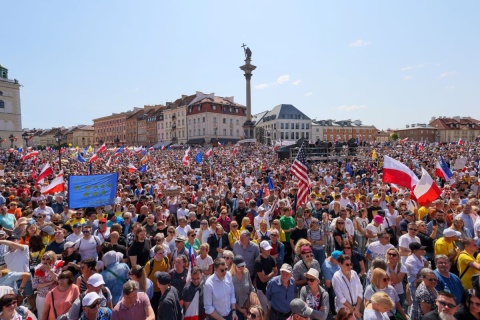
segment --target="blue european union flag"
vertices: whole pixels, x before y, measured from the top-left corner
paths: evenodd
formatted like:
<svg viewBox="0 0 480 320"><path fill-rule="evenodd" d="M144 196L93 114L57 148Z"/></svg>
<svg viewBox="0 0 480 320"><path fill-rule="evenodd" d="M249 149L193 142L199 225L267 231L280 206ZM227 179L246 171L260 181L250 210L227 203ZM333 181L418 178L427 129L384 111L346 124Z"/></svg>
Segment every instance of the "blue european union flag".
<svg viewBox="0 0 480 320"><path fill-rule="evenodd" d="M79 152L77 156L77 161L81 162L82 163L86 162L86 161Z"/></svg>
<svg viewBox="0 0 480 320"><path fill-rule="evenodd" d="M79 176L71 175L68 179L68 203L70 208L77 208L94 207L114 204L116 198L116 194L118 178L118 173L107 173L109 174L104 174L84 176Z"/></svg>
<svg viewBox="0 0 480 320"><path fill-rule="evenodd" d="M201 163L203 159L203 154L200 150L199 154L198 152L195 158L195 160L197 163Z"/></svg>
<svg viewBox="0 0 480 320"><path fill-rule="evenodd" d="M273 181L270 175L268 177L268 186L269 190L271 190L275 189L273 182Z"/></svg>
<svg viewBox="0 0 480 320"><path fill-rule="evenodd" d="M141 166L136 170L143 173L147 172L147 164L145 164Z"/></svg>
<svg viewBox="0 0 480 320"><path fill-rule="evenodd" d="M346 165L346 171L351 175L349 176L353 176L353 170L349 162L347 162Z"/></svg>

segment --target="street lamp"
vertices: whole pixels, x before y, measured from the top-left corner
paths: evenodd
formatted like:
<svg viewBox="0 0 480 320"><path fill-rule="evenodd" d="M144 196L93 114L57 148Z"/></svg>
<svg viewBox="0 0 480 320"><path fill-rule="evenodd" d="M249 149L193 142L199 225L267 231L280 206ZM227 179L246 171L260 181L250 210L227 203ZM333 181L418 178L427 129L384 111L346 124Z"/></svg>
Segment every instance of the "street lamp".
<svg viewBox="0 0 480 320"><path fill-rule="evenodd" d="M25 146L28 147L28 141L30 137L30 135L26 132L25 131L22 135L22 139L23 138L25 142Z"/></svg>
<svg viewBox="0 0 480 320"><path fill-rule="evenodd" d="M12 135L14 134L10 134L9 139L11 143L11 146L9 147L13 148L13 142L17 139Z"/></svg>
<svg viewBox="0 0 480 320"><path fill-rule="evenodd" d="M61 151L60 144L64 137L60 129L58 129L54 136L55 141L57 142L58 147L59 163L59 167L61 171Z"/></svg>

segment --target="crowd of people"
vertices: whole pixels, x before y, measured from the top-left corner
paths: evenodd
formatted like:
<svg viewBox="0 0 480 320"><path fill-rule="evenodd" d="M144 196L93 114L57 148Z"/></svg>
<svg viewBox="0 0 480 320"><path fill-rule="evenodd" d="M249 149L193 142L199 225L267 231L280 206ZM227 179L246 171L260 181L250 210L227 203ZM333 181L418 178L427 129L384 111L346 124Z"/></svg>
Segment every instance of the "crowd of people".
<svg viewBox="0 0 480 320"><path fill-rule="evenodd" d="M396 145L371 144L358 149L356 156L340 157L326 161L308 161L309 193L305 202L298 198L298 181L290 170L292 159L280 160L270 147L257 144L216 147L212 155L200 162L181 163L185 150L152 151L146 172L129 172L128 165L139 166L143 156L130 151L114 156L107 151L93 165L93 173L119 172L115 203L97 207L69 208L68 193L43 194L39 191L62 170L65 175L86 175L89 168L66 150L60 167L56 153L44 152L23 162L21 154L0 151L4 168L0 183L0 319L188 319L323 319L413 319L480 319L480 261L478 239L480 234L478 169L480 160L475 144L457 145L406 143ZM382 164L383 154L399 160L420 176L422 168L435 177L435 163L441 154L454 173L449 181L435 179L443 191L439 198L424 206L418 205L409 190L382 182ZM36 181L34 172L39 172L49 162L55 173L43 181ZM459 159L464 159L462 168L454 168Z"/></svg>

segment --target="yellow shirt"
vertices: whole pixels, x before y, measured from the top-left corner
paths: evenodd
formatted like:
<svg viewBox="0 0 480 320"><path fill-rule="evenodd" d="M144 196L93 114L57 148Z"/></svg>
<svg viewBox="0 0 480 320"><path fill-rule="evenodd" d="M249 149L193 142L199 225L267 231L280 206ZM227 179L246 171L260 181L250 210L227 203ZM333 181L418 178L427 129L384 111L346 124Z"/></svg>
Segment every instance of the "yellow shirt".
<svg viewBox="0 0 480 320"><path fill-rule="evenodd" d="M436 256L440 254L447 255L447 256L452 255L455 251L455 247L453 241L450 243L446 242L444 237L440 237L435 243L434 248L434 255Z"/></svg>
<svg viewBox="0 0 480 320"><path fill-rule="evenodd" d="M469 264L476 259L465 251L463 251L459 254L457 262L459 274L460 276L464 272ZM475 274L480 273L480 272L475 269L470 267L461 278L462 286L463 284L464 289L472 289L473 287L471 281L471 277ZM479 260L477 257L477 262L479 262Z"/></svg>
<svg viewBox="0 0 480 320"><path fill-rule="evenodd" d="M228 239L231 247L233 248L233 246L236 241L240 239L240 232L237 230L236 232L232 231L231 230L228 234Z"/></svg>
<svg viewBox="0 0 480 320"><path fill-rule="evenodd" d="M71 219L66 222L66 224L73 226L74 224L78 223L82 225L86 222L84 218L79 219L73 218L75 219Z"/></svg>
<svg viewBox="0 0 480 320"><path fill-rule="evenodd" d="M153 264L153 268L151 268L151 262L153 259L149 260L145 265L144 270L148 278L153 282L154 286L154 292L159 292L160 290L157 285L157 281L155 277L155 272L159 271L164 272L168 272L169 270L169 260L166 256L160 261L155 261Z"/></svg>
<svg viewBox="0 0 480 320"><path fill-rule="evenodd" d="M423 206L418 209L418 220L423 220L423 218L427 215L429 210L428 207Z"/></svg>

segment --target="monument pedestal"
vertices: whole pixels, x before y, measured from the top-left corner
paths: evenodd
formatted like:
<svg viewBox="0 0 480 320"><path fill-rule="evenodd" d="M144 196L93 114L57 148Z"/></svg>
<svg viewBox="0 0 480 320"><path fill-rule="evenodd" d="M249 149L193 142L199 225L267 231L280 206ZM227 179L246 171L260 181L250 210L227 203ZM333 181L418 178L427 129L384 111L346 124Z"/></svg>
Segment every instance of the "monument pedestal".
<svg viewBox="0 0 480 320"><path fill-rule="evenodd" d="M247 120L243 125L242 128L243 128L246 139L254 139L256 138L254 134L255 122Z"/></svg>

